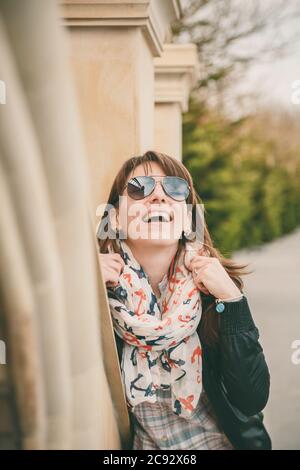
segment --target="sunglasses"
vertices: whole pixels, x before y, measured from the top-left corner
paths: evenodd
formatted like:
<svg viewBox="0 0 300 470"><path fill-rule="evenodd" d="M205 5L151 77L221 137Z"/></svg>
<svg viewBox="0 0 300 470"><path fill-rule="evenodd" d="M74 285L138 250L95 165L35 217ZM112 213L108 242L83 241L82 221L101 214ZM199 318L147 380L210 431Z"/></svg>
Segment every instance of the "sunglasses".
<svg viewBox="0 0 300 470"><path fill-rule="evenodd" d="M128 194L132 199L139 200L143 199L149 196L154 190L156 186L157 182L154 178L155 175L151 176L140 176L132 178L128 181L124 188L124 190L126 186ZM190 191L190 187L185 179L175 176L163 176L161 180L161 184L165 193L174 200L179 201L183 201L187 199L189 195Z"/></svg>

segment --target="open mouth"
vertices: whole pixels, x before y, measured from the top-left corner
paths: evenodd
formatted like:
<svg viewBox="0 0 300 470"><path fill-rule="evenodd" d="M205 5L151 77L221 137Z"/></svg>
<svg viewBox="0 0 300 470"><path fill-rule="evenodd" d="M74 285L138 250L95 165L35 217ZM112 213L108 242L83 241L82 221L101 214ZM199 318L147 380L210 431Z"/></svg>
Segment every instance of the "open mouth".
<svg viewBox="0 0 300 470"><path fill-rule="evenodd" d="M167 223L172 222L173 218L170 213L166 212L156 212L154 211L149 214L147 214L142 218L143 222L148 223Z"/></svg>

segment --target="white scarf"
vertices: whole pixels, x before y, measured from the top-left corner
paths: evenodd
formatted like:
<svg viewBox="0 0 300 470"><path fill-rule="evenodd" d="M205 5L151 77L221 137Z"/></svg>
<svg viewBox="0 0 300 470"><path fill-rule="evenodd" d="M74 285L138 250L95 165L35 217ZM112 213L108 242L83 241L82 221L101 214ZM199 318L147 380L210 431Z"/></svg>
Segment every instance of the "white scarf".
<svg viewBox="0 0 300 470"><path fill-rule="evenodd" d="M174 413L189 418L197 406L202 388L202 371L201 344L196 330L201 318L202 308L200 292L194 283L191 272L184 265L181 257L176 269L160 299L159 303L151 287L148 276L134 257L126 241L117 239L118 244L125 266L119 277L119 285L107 288L114 329L120 338L124 340L121 367L122 376L128 405L133 412L135 406L143 401L156 402L156 389L160 387L166 389L171 387L173 408ZM191 242L186 245L191 248Z"/></svg>

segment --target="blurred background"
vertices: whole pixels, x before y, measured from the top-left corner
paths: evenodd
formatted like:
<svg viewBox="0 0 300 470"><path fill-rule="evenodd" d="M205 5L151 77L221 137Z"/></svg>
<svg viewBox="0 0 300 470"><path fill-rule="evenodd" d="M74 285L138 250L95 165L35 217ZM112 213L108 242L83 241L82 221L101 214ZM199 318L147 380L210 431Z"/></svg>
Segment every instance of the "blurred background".
<svg viewBox="0 0 300 470"><path fill-rule="evenodd" d="M271 388L270 399L265 410L265 418L275 449L300 449L300 353L300 301L299 297L300 261L300 53L300 1L264 1L198 0L186 3L185 18L174 27L178 40L189 40L196 44L201 67L200 78L190 100L189 110L183 117L183 161L192 174L196 187L205 204L207 221L215 243L225 255L247 264L254 272L244 278L246 292L260 331L260 337L271 373Z"/></svg>
<svg viewBox="0 0 300 470"><path fill-rule="evenodd" d="M275 449L300 449L300 152L300 2L296 0L113 0L45 0L1 0L0 5L0 336L0 449L119 449L128 446L129 424L106 293L98 260L95 232L115 174L126 159L149 150L161 151L183 161L193 176L194 184L205 206L207 223L215 245L226 256L248 263L253 272L244 278L245 288L271 373L271 394L264 415Z"/></svg>

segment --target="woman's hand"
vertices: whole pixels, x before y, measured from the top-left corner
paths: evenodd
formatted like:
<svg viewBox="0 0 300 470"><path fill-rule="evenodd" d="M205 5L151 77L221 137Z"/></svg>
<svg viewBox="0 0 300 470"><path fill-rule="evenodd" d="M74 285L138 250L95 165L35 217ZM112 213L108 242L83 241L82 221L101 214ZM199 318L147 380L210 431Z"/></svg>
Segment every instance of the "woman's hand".
<svg viewBox="0 0 300 470"><path fill-rule="evenodd" d="M125 264L120 254L116 253L110 253L104 254L100 253L99 256L101 269L104 281L108 286L114 286L118 284L120 274L123 269Z"/></svg>
<svg viewBox="0 0 300 470"><path fill-rule="evenodd" d="M237 287L221 263L218 258L199 255L195 255L190 264L189 268L191 269L195 283L199 290L206 291L211 294L216 298L225 299L233 298L242 295L241 291Z"/></svg>

